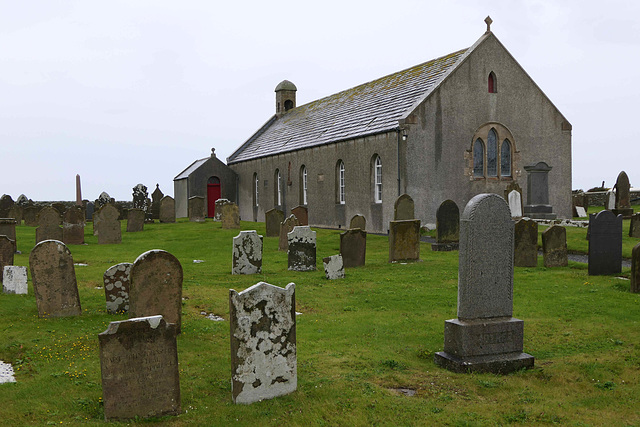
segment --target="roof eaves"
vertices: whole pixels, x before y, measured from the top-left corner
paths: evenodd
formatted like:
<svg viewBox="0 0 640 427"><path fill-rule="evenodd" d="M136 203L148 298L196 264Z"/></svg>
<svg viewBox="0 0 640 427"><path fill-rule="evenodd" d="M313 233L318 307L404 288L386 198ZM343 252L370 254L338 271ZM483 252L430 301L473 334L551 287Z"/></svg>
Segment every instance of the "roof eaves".
<svg viewBox="0 0 640 427"><path fill-rule="evenodd" d="M274 115L260 128L236 150L226 159L228 164L232 163L235 157L236 157L250 144L263 133L276 121L277 117L278 116Z"/></svg>
<svg viewBox="0 0 640 427"><path fill-rule="evenodd" d="M208 158L204 158L202 159L198 159L194 161L186 168L176 175L173 180L178 180L187 178L186 176L181 178L178 178L182 175L193 166L197 163L207 159Z"/></svg>

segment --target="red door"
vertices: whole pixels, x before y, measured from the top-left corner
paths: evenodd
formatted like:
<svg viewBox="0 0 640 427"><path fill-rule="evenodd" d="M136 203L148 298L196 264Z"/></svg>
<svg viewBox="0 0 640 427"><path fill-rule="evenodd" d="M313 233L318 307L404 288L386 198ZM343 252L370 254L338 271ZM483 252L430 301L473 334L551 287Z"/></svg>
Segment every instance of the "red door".
<svg viewBox="0 0 640 427"><path fill-rule="evenodd" d="M220 181L218 177L212 177L208 179L207 188L208 211L207 216L210 217L214 217L215 213L215 201L221 198L221 186Z"/></svg>

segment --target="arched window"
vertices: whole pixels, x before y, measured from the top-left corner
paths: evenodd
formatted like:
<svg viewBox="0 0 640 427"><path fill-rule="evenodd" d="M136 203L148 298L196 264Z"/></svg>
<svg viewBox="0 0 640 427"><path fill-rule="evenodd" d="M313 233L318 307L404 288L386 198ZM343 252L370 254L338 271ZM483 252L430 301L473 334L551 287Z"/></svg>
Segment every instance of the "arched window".
<svg viewBox="0 0 640 427"><path fill-rule="evenodd" d="M474 177L484 177L484 145L482 140L479 138L474 142L473 149L473 173Z"/></svg>
<svg viewBox="0 0 640 427"><path fill-rule="evenodd" d="M300 170L300 204L303 205L307 205L307 169L305 165L303 165Z"/></svg>
<svg viewBox="0 0 640 427"><path fill-rule="evenodd" d="M491 129L488 134L487 143L487 175L490 177L497 177L497 165L498 167L497 158L498 153L497 150L497 135L495 130Z"/></svg>
<svg viewBox="0 0 640 427"><path fill-rule="evenodd" d="M277 207L282 205L282 194L281 179L281 175L279 169L276 169L274 176L274 191L275 189L274 198L274 203Z"/></svg>
<svg viewBox="0 0 640 427"><path fill-rule="evenodd" d="M286 100L284 104L285 110L286 111L287 111L293 108L293 101L291 100Z"/></svg>
<svg viewBox="0 0 640 427"><path fill-rule="evenodd" d="M376 155L373 162L374 168L373 174L374 180L374 199L375 203L382 203L382 168L380 156Z"/></svg>
<svg viewBox="0 0 640 427"><path fill-rule="evenodd" d="M495 74L492 72L490 72L488 78L488 92L491 93L497 93L497 82Z"/></svg>
<svg viewBox="0 0 640 427"><path fill-rule="evenodd" d="M259 206L259 181L257 173L254 173L253 178L253 182L254 186L253 191L253 198L254 206Z"/></svg>
<svg viewBox="0 0 640 427"><path fill-rule="evenodd" d="M345 204L345 166L342 160L339 160L336 167L336 195L337 203L341 204Z"/></svg>
<svg viewBox="0 0 640 427"><path fill-rule="evenodd" d="M511 145L509 140L505 139L502 143L501 149L500 162L500 175L503 177L511 177Z"/></svg>

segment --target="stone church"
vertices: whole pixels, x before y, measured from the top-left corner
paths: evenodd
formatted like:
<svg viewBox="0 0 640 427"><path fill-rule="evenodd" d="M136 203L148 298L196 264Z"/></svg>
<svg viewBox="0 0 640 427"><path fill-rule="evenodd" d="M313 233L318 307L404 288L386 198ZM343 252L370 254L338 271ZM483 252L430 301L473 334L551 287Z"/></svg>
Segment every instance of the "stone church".
<svg viewBox="0 0 640 427"><path fill-rule="evenodd" d="M455 201L461 210L472 197L480 193L494 193L504 196L506 187L519 184L525 204L527 200L527 174L523 167L543 162L551 167L548 176L549 203L560 217L571 217L571 125L490 30L489 17L486 32L470 47L301 106L296 103L297 87L286 79L275 88L275 114L240 146L214 174L227 174L227 191L239 205L242 220L264 221L265 212L275 207L286 212L299 205L308 206L309 225L340 228L348 227L350 218L356 214L365 215L369 232L386 232L393 215L395 199L405 192L415 200L415 215L425 223L434 223L437 207L448 198ZM235 179L228 173L228 168L235 173Z"/></svg>

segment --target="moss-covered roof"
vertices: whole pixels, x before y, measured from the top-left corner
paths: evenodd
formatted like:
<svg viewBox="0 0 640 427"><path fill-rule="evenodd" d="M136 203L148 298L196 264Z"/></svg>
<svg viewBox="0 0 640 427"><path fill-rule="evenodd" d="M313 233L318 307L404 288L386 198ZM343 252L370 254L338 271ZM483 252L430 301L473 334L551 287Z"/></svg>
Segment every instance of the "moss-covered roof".
<svg viewBox="0 0 640 427"><path fill-rule="evenodd" d="M229 164L248 160L374 134L392 130L398 128L398 121L422 97L439 82L456 63L462 59L467 48L361 85L289 110L280 117L273 117L227 159Z"/></svg>

